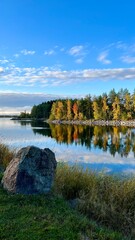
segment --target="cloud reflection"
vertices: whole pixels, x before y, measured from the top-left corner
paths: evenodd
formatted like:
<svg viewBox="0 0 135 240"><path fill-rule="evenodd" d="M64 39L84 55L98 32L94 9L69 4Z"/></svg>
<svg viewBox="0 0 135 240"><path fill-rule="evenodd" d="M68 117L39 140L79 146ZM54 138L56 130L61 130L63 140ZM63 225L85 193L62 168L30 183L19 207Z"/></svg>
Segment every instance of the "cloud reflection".
<svg viewBox="0 0 135 240"><path fill-rule="evenodd" d="M49 148L55 153L57 161L66 162L70 164L77 164L86 168L86 167L98 170L99 171L103 171L107 173L116 172L120 172L126 175L128 173L135 173L135 163L134 152L130 151L128 156L122 156L118 153L115 154L115 156L111 155L109 151L103 151L103 149L96 148L92 145L90 149L84 145L80 145L75 142L68 144L62 142L58 142L54 137L53 139L49 128L45 124L44 128L41 123L36 125L31 126L31 122L27 123L23 123L16 121L11 121L8 119L0 119L0 141L10 146L10 147L14 147L18 149L25 146L32 145L42 148ZM48 131L47 135L42 135L41 132L46 132L44 131Z"/></svg>

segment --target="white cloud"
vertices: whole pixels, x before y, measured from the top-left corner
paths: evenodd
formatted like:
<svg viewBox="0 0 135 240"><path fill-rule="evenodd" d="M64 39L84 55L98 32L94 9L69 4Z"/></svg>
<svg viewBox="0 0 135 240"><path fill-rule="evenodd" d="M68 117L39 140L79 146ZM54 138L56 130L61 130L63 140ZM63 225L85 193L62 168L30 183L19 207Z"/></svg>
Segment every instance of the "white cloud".
<svg viewBox="0 0 135 240"><path fill-rule="evenodd" d="M4 72L4 71L3 67L0 67L0 73Z"/></svg>
<svg viewBox="0 0 135 240"><path fill-rule="evenodd" d="M17 115L21 113L22 112L26 111L28 113L32 112L31 111L32 106L31 108L31 106L25 106L23 107L0 107L0 115Z"/></svg>
<svg viewBox="0 0 135 240"><path fill-rule="evenodd" d="M60 49L61 52L64 52L65 50L64 46L63 48Z"/></svg>
<svg viewBox="0 0 135 240"><path fill-rule="evenodd" d="M78 64L84 63L83 62L83 58L78 58L78 60L77 58L75 62Z"/></svg>
<svg viewBox="0 0 135 240"><path fill-rule="evenodd" d="M117 49L119 49L124 50L124 51L128 49L129 46L125 43L121 41L118 41L115 45Z"/></svg>
<svg viewBox="0 0 135 240"><path fill-rule="evenodd" d="M20 52L24 55L34 55L35 53L35 51L27 50L25 49Z"/></svg>
<svg viewBox="0 0 135 240"><path fill-rule="evenodd" d="M4 64L9 63L9 60L5 59L1 60L0 59L0 64Z"/></svg>
<svg viewBox="0 0 135 240"><path fill-rule="evenodd" d="M115 44L115 48L120 50L126 55L124 56L129 56L135 53L135 44L134 43L130 44L125 43L121 41L120 41Z"/></svg>
<svg viewBox="0 0 135 240"><path fill-rule="evenodd" d="M108 80L108 81L112 79L118 80L122 80L135 79L135 68L124 68L92 69L76 70L70 71L62 70L59 68L50 68L46 67L34 68L21 68L14 66L4 67L0 67L0 79L1 85L16 86L36 86L36 84L41 87L44 86L58 86L72 84L74 79L75 84L83 81L87 81L87 82L95 80L95 79L100 80Z"/></svg>
<svg viewBox="0 0 135 240"><path fill-rule="evenodd" d="M21 55L18 54L14 54L14 57L17 58Z"/></svg>
<svg viewBox="0 0 135 240"><path fill-rule="evenodd" d="M67 53L73 57L75 58L75 63L79 64L83 63L84 59L88 53L87 48L86 50L86 46L80 45L75 45L77 46L73 46L72 49L71 47Z"/></svg>
<svg viewBox="0 0 135 240"><path fill-rule="evenodd" d="M130 56L126 55L128 56L122 56L121 59L123 62L131 64L129 63L135 63L135 57Z"/></svg>
<svg viewBox="0 0 135 240"><path fill-rule="evenodd" d="M84 150L78 148L77 151L75 147L70 146L70 148L66 148L64 149L60 148L58 149L57 147L54 149L55 153L57 159L61 159L61 161L65 161L65 162L69 161L79 164L79 163L88 164L95 164L95 170L96 168L96 164L102 164L104 165L104 169L105 171L108 167L108 171L112 170L109 168L117 165L121 167L128 165L130 165L133 167L135 166L134 155L128 156L128 162L126 157L121 158L121 156L117 154L115 156L110 155L110 153L106 152L105 152L101 154L93 151L89 152L87 152ZM103 170L103 165L102 168ZM109 162L108 160L109 158Z"/></svg>
<svg viewBox="0 0 135 240"><path fill-rule="evenodd" d="M111 62L108 58L107 60L108 55L108 51L105 51L101 53L100 54L97 59L98 61L104 64L111 64Z"/></svg>
<svg viewBox="0 0 135 240"><path fill-rule="evenodd" d="M48 56L56 54L54 53L56 52L52 49L48 50L47 49L44 53L44 55L48 55Z"/></svg>
<svg viewBox="0 0 135 240"><path fill-rule="evenodd" d="M88 79L94 79L109 80L114 79L118 80L135 79L135 68L115 68L113 69L94 69L96 70L91 69L87 69L83 71L83 77L87 78Z"/></svg>
<svg viewBox="0 0 135 240"><path fill-rule="evenodd" d="M83 53L84 49L84 46L80 45L72 47L69 51L69 54L73 56L77 56L84 55L84 51Z"/></svg>

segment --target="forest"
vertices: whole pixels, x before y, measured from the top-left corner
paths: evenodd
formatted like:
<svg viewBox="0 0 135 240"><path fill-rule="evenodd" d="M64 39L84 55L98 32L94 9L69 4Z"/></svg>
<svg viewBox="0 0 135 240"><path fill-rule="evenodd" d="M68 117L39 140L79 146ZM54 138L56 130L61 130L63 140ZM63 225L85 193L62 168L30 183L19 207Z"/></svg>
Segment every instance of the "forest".
<svg viewBox="0 0 135 240"><path fill-rule="evenodd" d="M88 95L83 98L77 99L61 99L49 101L38 105L34 105L32 108L30 116L32 118L40 118L52 120L86 120L90 119L97 120L131 120L135 118L135 90L131 93L126 89L121 89L117 92L113 89L108 93L110 94L104 93L99 96L94 96ZM25 113L21 113L20 117L25 117Z"/></svg>

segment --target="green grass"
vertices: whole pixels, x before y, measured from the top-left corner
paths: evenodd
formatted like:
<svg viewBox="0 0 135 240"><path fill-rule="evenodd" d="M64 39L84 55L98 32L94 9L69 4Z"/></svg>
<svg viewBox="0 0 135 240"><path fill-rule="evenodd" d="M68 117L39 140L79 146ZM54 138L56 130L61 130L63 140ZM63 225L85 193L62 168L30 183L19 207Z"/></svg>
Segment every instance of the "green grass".
<svg viewBox="0 0 135 240"><path fill-rule="evenodd" d="M18 195L9 194L0 187L0 240L38 240L42 239L53 240L71 240L122 240L126 239L131 240L135 240L135 178L129 179L121 179L115 176L110 176L102 174L97 174L87 170L86 171L76 166L71 167L65 164L58 164L53 189L53 193L48 196L42 195L34 195L28 196L16 194ZM2 144L0 144L0 163L5 167L14 156L14 152ZM77 199L77 209L72 209L64 199L68 200Z"/></svg>
<svg viewBox="0 0 135 240"><path fill-rule="evenodd" d="M100 227L95 223L89 220L84 216L80 214L76 211L70 208L68 204L61 198L57 196L51 195L47 196L43 195L15 195L9 194L0 187L0 240L64 240L122 240L124 239L121 234Z"/></svg>

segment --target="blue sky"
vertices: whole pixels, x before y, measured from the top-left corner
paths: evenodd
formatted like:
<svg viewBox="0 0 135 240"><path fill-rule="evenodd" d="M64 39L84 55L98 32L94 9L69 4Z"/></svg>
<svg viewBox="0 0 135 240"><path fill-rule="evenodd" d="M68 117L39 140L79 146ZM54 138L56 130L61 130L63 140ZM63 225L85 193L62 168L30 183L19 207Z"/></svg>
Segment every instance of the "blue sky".
<svg viewBox="0 0 135 240"><path fill-rule="evenodd" d="M108 1L104 0L25 0L5 0L0 2L0 99L0 113L11 112L18 112L25 109L28 110L35 104L51 99L59 97L65 97L84 96L88 94L97 95L108 92L113 88L117 91L121 88L128 88L131 94L135 87L135 4L133 0L126 1L118 0L112 0Z"/></svg>

